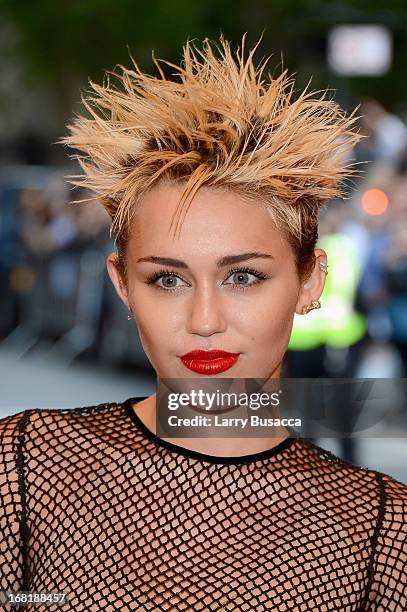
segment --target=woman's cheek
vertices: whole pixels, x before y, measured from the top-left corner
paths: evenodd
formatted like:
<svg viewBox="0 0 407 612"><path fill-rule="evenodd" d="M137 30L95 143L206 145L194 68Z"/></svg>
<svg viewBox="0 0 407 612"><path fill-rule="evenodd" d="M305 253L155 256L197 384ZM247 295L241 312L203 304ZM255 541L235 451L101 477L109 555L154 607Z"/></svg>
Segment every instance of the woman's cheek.
<svg viewBox="0 0 407 612"><path fill-rule="evenodd" d="M154 355L157 359L157 353L162 353L166 351L166 344L172 344L176 330L176 313L172 316L168 309L164 308L158 308L156 303L155 307L146 305L144 309L140 310L136 315L138 331L141 343L146 354L149 359L154 361Z"/></svg>

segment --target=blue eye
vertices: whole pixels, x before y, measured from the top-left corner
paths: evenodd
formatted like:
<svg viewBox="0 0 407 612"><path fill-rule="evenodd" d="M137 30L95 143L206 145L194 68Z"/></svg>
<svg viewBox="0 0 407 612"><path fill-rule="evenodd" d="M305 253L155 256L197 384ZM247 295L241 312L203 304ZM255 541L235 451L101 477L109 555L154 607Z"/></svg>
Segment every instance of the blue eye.
<svg viewBox="0 0 407 612"><path fill-rule="evenodd" d="M146 283L155 285L156 287L165 291L170 291L173 289L179 289L181 285L177 285L176 281L179 280L183 281L185 283L186 281L172 271L161 270L156 272L147 278ZM159 280L163 280L163 284L158 283Z"/></svg>
<svg viewBox="0 0 407 612"><path fill-rule="evenodd" d="M237 268L230 270L226 279L233 278L233 282L224 282L223 285L229 285L240 290L244 290L258 284L263 280L270 278L269 276L254 269L250 268ZM180 276L174 272L169 270L160 270L150 275L146 280L146 284L150 285L154 285L159 289L167 292L180 289L181 287L190 286L189 283ZM183 284L177 283L177 281L181 281Z"/></svg>
<svg viewBox="0 0 407 612"><path fill-rule="evenodd" d="M233 279L235 284L242 285L248 285L253 284L257 282L257 277L253 274L246 272L241 271L239 272L234 272L231 276ZM248 280L250 276L254 277L256 279L253 283L249 283ZM226 283L224 284L228 284L230 283Z"/></svg>
<svg viewBox="0 0 407 612"><path fill-rule="evenodd" d="M232 277L234 280L234 282L225 284L235 285L238 289L244 289L259 284L263 280L269 278L269 276L255 270L251 268L238 268L231 271L231 273L228 278ZM247 282L251 277L255 279L251 282Z"/></svg>
<svg viewBox="0 0 407 612"><path fill-rule="evenodd" d="M158 284L158 286L160 286L164 288L169 289L176 287L177 287L177 283L176 282L177 280L181 280L182 279L174 274L165 274L160 276L157 280L161 280L163 284L162 285Z"/></svg>

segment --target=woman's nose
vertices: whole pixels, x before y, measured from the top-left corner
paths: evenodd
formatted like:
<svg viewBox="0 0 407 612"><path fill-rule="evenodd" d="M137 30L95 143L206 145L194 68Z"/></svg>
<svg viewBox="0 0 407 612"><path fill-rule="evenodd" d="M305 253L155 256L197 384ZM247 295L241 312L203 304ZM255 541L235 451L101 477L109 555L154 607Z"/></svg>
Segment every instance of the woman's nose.
<svg viewBox="0 0 407 612"><path fill-rule="evenodd" d="M225 331L226 327L226 319L222 297L217 289L213 287L201 287L193 292L189 306L187 329L188 332L206 336Z"/></svg>

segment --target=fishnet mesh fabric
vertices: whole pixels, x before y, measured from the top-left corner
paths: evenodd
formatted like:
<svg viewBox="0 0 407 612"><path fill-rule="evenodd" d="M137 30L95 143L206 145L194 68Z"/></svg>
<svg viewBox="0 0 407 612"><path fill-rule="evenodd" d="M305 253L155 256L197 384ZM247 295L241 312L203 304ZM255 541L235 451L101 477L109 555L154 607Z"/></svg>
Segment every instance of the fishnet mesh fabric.
<svg viewBox="0 0 407 612"><path fill-rule="evenodd" d="M131 408L141 397L123 402L63 410L32 409L1 419L0 504L1 547L0 552L0 591L66 592L68 599L64 612L129 610L180 611L348 611L365 610L406 612L407 608L406 544L407 486L381 473L351 465L303 438L286 440L263 459L200 457L160 444ZM30 604L18 609L38 611L58 608Z"/></svg>

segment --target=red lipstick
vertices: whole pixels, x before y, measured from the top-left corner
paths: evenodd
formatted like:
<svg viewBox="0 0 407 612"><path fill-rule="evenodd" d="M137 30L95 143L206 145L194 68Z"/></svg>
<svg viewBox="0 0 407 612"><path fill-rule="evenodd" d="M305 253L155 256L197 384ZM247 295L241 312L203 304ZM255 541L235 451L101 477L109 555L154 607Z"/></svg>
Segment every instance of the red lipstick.
<svg viewBox="0 0 407 612"><path fill-rule="evenodd" d="M227 370L235 364L239 356L239 353L232 353L218 349L204 350L199 349L187 353L180 357L185 366L191 370L201 374L210 375L217 374Z"/></svg>

